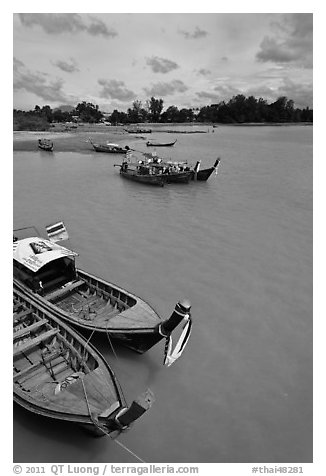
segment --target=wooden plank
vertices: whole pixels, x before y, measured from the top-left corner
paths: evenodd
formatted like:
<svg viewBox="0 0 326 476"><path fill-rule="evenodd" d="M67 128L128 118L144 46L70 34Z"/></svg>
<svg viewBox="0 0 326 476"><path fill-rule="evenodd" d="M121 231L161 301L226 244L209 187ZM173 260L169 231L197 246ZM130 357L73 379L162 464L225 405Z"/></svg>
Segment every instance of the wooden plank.
<svg viewBox="0 0 326 476"><path fill-rule="evenodd" d="M51 301L64 294L69 293L73 290L82 285L85 284L84 281L80 280L78 281L73 283L69 285L55 291L46 295L46 299L50 301Z"/></svg>
<svg viewBox="0 0 326 476"><path fill-rule="evenodd" d="M13 334L13 338L15 339L25 335L37 329L48 322L48 320L46 319L42 319L38 321L29 326L25 327L18 331Z"/></svg>
<svg viewBox="0 0 326 476"><path fill-rule="evenodd" d="M33 311L30 309L25 309L19 313L13 315L15 321L27 316L27 315L32 314Z"/></svg>
<svg viewBox="0 0 326 476"><path fill-rule="evenodd" d="M18 355L19 353L24 352L38 345L43 341L44 341L48 338L53 336L59 333L59 329L52 329L47 332L42 334L41 335L22 344L16 347L14 345L13 350L13 355L14 357Z"/></svg>
<svg viewBox="0 0 326 476"><path fill-rule="evenodd" d="M30 365L14 375L13 377L13 381L15 382L23 378L27 375L40 367L45 364L50 364L51 366L51 362L61 355L61 350L58 350L46 358L35 363Z"/></svg>

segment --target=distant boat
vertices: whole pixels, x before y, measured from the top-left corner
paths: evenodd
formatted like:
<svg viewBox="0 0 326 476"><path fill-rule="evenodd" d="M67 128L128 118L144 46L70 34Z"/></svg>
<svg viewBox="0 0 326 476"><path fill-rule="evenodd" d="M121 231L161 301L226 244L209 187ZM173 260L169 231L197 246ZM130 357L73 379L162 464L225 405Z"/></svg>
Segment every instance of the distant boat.
<svg viewBox="0 0 326 476"><path fill-rule="evenodd" d="M53 146L54 148L53 142L48 139L39 139L38 142L38 147L43 150L48 151L53 151Z"/></svg>
<svg viewBox="0 0 326 476"><path fill-rule="evenodd" d="M152 133L152 130L150 129L142 129L139 128L135 129L125 129L124 128L125 132L135 134L145 134Z"/></svg>
<svg viewBox="0 0 326 476"><path fill-rule="evenodd" d="M178 314L172 313L169 319L163 321L155 310L141 298L117 285L76 268L75 261L77 253L62 246L57 243L40 237L37 231L34 227L14 231L13 256L13 277L14 288L25 295L48 311L56 317L76 326L89 331L102 333L120 341L124 345L140 353L146 352L154 345L163 339L169 337L172 331L190 311L190 305L177 304ZM47 231L50 239L67 239L66 229L61 221L55 225L48 226ZM25 238L17 238L22 233L30 235Z"/></svg>
<svg viewBox="0 0 326 476"><path fill-rule="evenodd" d="M15 402L24 408L36 414L63 421L68 421L80 425L97 436L109 435L112 439L116 437L149 409L154 399L152 393L148 391L133 402L128 408L117 378L101 354L83 337L69 326L56 317L47 309L14 288L13 295L13 397Z"/></svg>
<svg viewBox="0 0 326 476"><path fill-rule="evenodd" d="M177 141L176 139L174 142L166 143L162 143L147 141L146 144L147 146L158 147L169 147L174 146L174 145Z"/></svg>
<svg viewBox="0 0 326 476"><path fill-rule="evenodd" d="M90 138L89 140L93 147L96 152L112 153L121 154L125 154L129 149L128 145L124 147L124 148L117 144L113 143L100 144L94 143Z"/></svg>

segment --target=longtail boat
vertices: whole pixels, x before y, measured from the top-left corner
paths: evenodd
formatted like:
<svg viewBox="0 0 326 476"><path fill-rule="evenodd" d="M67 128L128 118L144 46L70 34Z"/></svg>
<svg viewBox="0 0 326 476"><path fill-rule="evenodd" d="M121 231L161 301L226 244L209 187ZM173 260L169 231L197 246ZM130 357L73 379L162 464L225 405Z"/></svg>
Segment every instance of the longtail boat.
<svg viewBox="0 0 326 476"><path fill-rule="evenodd" d="M177 141L176 139L174 142L164 143L154 142L148 141L146 142L146 146L157 147L169 147L174 146Z"/></svg>
<svg viewBox="0 0 326 476"><path fill-rule="evenodd" d="M86 339L39 304L14 288L13 295L13 397L15 402L31 412L54 419L72 422L80 425L97 436L109 435L112 439L129 428L131 424L150 408L153 401L153 395L149 390L137 399L128 407L116 376L103 357Z"/></svg>
<svg viewBox="0 0 326 476"><path fill-rule="evenodd" d="M38 142L38 147L43 150L48 151L53 151L53 146L54 148L53 142L48 139L39 139Z"/></svg>
<svg viewBox="0 0 326 476"><path fill-rule="evenodd" d="M13 254L13 278L14 288L27 296L34 302L40 304L56 317L83 329L106 334L113 338L118 339L120 343L142 354L163 339L172 340L172 331L185 319L187 324L191 324L190 313L191 306L187 300L178 303L168 320L162 320L155 310L141 298L117 285L95 276L76 267L75 260L77 253L64 247L53 241L60 226L47 226L49 239L33 236L19 239L17 235L31 229L31 227L14 231Z"/></svg>
<svg viewBox="0 0 326 476"><path fill-rule="evenodd" d="M126 154L129 149L129 147L128 146L122 147L117 144L113 143L109 143L103 144L94 143L90 138L89 140L90 142L96 152L112 153L119 154Z"/></svg>
<svg viewBox="0 0 326 476"><path fill-rule="evenodd" d="M125 129L125 132L133 134L145 134L152 133L152 130L150 129L144 129L138 128L136 129Z"/></svg>
<svg viewBox="0 0 326 476"><path fill-rule="evenodd" d="M200 170L201 161L198 160L194 167L189 165L187 161L182 162L178 161L173 161L159 158L157 154L142 152L142 155L146 158L145 163L155 169L165 177L167 183L189 183L190 180L195 181L207 181L215 170L216 174L220 160L218 157L213 166L209 168Z"/></svg>

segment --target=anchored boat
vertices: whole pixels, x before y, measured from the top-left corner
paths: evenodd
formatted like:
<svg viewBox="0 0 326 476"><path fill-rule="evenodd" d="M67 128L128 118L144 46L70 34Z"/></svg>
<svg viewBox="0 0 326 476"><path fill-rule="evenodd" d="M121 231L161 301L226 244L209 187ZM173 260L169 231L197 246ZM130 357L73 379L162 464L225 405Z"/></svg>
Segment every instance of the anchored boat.
<svg viewBox="0 0 326 476"><path fill-rule="evenodd" d="M96 152L114 153L117 154L126 154L129 149L129 147L128 146L122 147L117 144L113 143L109 143L103 144L94 143L90 138L89 140L90 142Z"/></svg>
<svg viewBox="0 0 326 476"><path fill-rule="evenodd" d="M103 357L85 338L61 321L40 304L14 288L13 297L13 396L16 403L34 413L50 418L77 423L98 436L109 435L112 439L129 428L131 424L150 408L154 399L152 394L149 390L133 402L128 409L120 386L114 373Z"/></svg>
<svg viewBox="0 0 326 476"><path fill-rule="evenodd" d="M13 257L14 288L29 297L32 301L40 304L56 317L64 320L69 323L87 330L104 333L118 340L126 346L140 353L145 352L163 339L172 340L171 332L185 319L187 327L191 326L190 311L191 306L187 300L177 304L169 319L163 321L154 309L141 298L117 285L95 276L76 267L75 260L77 253L62 246L55 242L35 235L19 239L18 234L31 228L14 230ZM60 222L47 227L48 235L52 240L56 240L60 236L67 240L65 225ZM169 356L168 352L165 357Z"/></svg>
<svg viewBox="0 0 326 476"><path fill-rule="evenodd" d="M43 150L48 151L53 151L53 146L54 148L53 142L48 139L39 139L38 142L38 147Z"/></svg>
<svg viewBox="0 0 326 476"><path fill-rule="evenodd" d="M174 142L164 143L154 142L148 141L146 142L146 146L157 147L169 147L174 146L177 141L176 139Z"/></svg>

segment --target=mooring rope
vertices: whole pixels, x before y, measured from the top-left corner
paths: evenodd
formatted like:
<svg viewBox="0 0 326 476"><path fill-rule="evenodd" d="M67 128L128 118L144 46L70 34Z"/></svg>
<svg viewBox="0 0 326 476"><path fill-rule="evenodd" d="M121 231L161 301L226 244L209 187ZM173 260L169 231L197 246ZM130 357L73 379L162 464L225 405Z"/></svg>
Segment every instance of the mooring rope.
<svg viewBox="0 0 326 476"><path fill-rule="evenodd" d="M142 459L134 452L125 445L118 440L111 437L110 433L109 433L101 427L93 417L92 413L91 412L86 390L84 383L83 378L81 378L82 385L88 410L88 412L93 424L105 435L109 436L111 440L115 442L141 462L146 464L146 462Z"/></svg>
<svg viewBox="0 0 326 476"><path fill-rule="evenodd" d="M114 439L113 441L115 442L128 452L141 462L145 464L147 463L143 460L131 450L123 444L118 440Z"/></svg>

